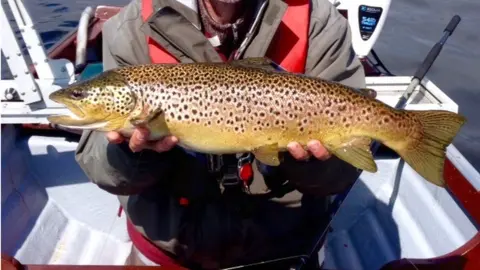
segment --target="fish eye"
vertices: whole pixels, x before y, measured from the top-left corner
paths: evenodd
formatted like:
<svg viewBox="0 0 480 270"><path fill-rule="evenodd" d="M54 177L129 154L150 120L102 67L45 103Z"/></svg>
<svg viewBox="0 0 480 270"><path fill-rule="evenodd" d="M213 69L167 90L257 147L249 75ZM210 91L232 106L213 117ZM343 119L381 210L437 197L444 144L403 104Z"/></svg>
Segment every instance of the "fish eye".
<svg viewBox="0 0 480 270"><path fill-rule="evenodd" d="M87 94L83 91L75 90L73 90L71 94L71 97L75 99L81 99L85 97L86 95Z"/></svg>

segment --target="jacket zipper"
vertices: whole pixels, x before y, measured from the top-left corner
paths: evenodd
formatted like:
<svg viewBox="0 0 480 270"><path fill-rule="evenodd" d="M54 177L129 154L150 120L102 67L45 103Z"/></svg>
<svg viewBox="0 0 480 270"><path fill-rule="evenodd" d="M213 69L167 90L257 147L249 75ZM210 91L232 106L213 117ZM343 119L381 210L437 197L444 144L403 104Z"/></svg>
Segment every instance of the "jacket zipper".
<svg viewBox="0 0 480 270"><path fill-rule="evenodd" d="M238 60L245 50L248 45L251 41L253 37L253 33L255 32L259 25L260 18L262 17L264 12L267 5L267 1L264 0L260 7L256 17L246 36L239 47L234 54L234 60ZM236 32L236 26L234 25L233 24L232 29L234 32L234 36L239 34L237 33Z"/></svg>
<svg viewBox="0 0 480 270"><path fill-rule="evenodd" d="M234 24L236 23L232 24L232 30L234 41L237 42L238 38L238 29L236 24Z"/></svg>

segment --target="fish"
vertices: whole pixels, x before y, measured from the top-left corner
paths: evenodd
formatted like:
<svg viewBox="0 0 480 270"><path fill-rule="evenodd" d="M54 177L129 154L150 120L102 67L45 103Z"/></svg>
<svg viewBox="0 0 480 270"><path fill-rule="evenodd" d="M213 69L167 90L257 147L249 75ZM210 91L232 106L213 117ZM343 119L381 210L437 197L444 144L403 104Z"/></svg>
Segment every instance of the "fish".
<svg viewBox="0 0 480 270"><path fill-rule="evenodd" d="M177 136L179 146L202 153L217 154L252 153L258 161L270 166L279 166L283 160L282 155L290 142L299 142L304 148L310 140L318 140L333 155L358 169L374 173L378 171L371 149L372 141L378 141L394 151L421 176L432 184L444 187L443 170L447 148L467 120L463 115L443 110L414 110L396 109L376 99L370 88L358 89L333 81L306 75L278 70L274 61L265 57L254 57L222 63L145 64L119 67L105 71L93 78L73 84L49 94L50 99L65 106L71 114L47 116L49 122L66 128L102 131L116 131L128 137L138 126L149 130L149 140L155 140L170 135Z"/></svg>

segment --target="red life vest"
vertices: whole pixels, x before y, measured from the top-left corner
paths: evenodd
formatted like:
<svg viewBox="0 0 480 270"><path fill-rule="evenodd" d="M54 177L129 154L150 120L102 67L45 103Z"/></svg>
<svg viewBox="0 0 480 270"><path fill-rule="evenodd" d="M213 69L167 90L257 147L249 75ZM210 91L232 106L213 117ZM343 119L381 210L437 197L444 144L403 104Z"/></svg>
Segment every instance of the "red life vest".
<svg viewBox="0 0 480 270"><path fill-rule="evenodd" d="M285 0L288 6L280 24L269 48L266 55L268 57L278 64L287 71L297 73L304 73L307 53L308 49L308 35L310 16L310 0ZM152 63L180 63L177 59L163 48L151 38L147 36L147 42L150 56ZM142 16L144 23L153 13L153 7L152 0L142 0Z"/></svg>

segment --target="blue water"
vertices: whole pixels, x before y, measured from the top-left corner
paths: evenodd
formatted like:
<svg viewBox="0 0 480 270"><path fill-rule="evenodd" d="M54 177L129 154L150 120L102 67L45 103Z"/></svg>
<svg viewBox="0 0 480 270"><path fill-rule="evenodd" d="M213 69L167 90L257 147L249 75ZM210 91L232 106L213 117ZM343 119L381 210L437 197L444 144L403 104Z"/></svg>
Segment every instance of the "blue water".
<svg viewBox="0 0 480 270"><path fill-rule="evenodd" d="M431 80L459 105L461 114L465 115L468 121L455 140L454 143L477 170L480 170L480 105L480 32L477 28L480 24L480 0L394 0L385 27L375 48L380 57L390 71L397 75L412 75L423 60L434 43L438 41L444 28L453 15L457 14L461 16L462 20L427 75ZM88 4L94 7L98 5L124 5L130 0L74 1L57 1L31 0L25 2L46 47L50 47L76 26L81 13Z"/></svg>

